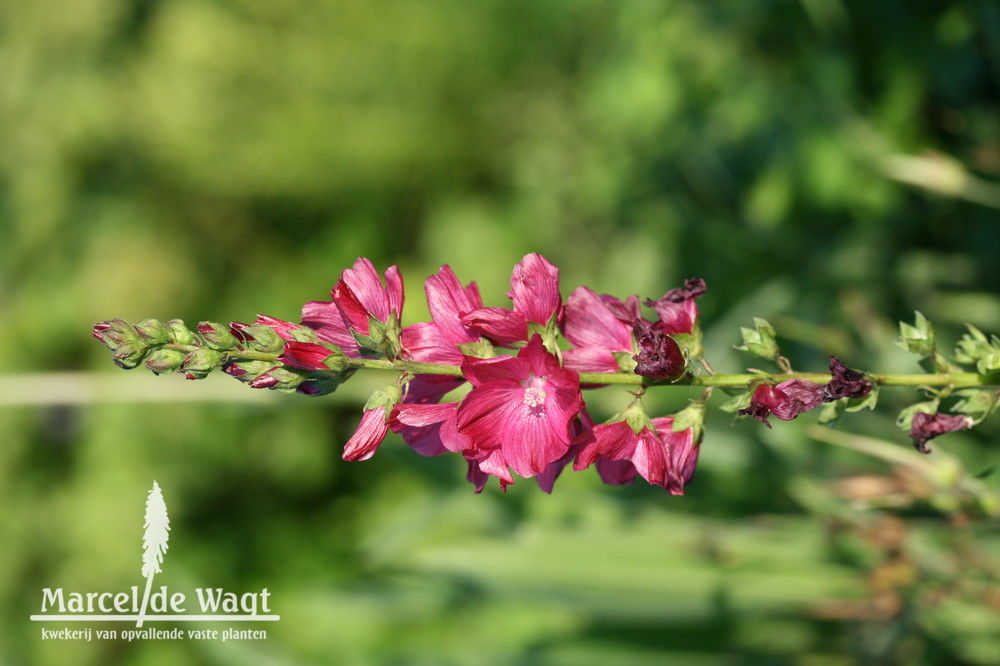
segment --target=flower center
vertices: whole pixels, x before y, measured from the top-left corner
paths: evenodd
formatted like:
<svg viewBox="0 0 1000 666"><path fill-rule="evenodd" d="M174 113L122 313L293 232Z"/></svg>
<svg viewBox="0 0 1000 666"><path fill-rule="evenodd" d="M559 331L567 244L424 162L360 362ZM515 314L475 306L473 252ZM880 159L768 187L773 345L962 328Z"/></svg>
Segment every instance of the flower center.
<svg viewBox="0 0 1000 666"><path fill-rule="evenodd" d="M530 387L525 389L523 402L525 415L536 418L540 417L544 412L544 407L546 399L546 393L543 389L535 387Z"/></svg>

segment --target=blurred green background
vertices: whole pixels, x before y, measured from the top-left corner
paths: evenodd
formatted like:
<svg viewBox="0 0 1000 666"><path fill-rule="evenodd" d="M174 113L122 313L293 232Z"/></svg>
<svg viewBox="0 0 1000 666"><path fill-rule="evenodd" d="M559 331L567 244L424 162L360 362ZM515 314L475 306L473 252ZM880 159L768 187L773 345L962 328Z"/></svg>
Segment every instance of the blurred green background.
<svg viewBox="0 0 1000 666"><path fill-rule="evenodd" d="M252 391L221 375L198 382L117 370L90 332L93 322L112 318L250 321L258 312L296 321L302 301L323 298L358 255L403 269L408 299L404 324L426 316L421 282L444 262L479 285L488 305L504 305L512 265L537 250L561 268L563 296L580 283L604 293L658 297L688 277L704 277L710 289L700 303L709 359L722 372L763 364L731 350L753 315L769 317L797 369L823 370L828 352L870 371L915 372L915 361L894 345L897 320L924 311L949 347L967 322L1000 332L1000 6L993 0L556 1L101 0L75 3L0 1L0 346L7 350L0 387L0 664L994 664L1000 661L1000 530L981 509L991 490L971 478L998 463L999 420L936 440L931 458L914 454L892 419L917 393L885 389L879 410L852 415L835 430L817 429L812 413L770 430L711 409L697 477L684 498L647 486L603 487L593 471L565 474L548 497L531 481L474 496L458 457L421 458L392 435L370 462L346 464L339 457L370 390L393 379L377 371L358 376L333 396L317 399ZM278 621L262 642L67 642L41 640L37 614L42 587L101 592L140 585L143 503L154 478L163 489L173 532L157 586L269 590ZM630 396L608 388L588 402L599 420L622 408ZM668 413L696 395L682 388L651 394L650 412Z"/></svg>

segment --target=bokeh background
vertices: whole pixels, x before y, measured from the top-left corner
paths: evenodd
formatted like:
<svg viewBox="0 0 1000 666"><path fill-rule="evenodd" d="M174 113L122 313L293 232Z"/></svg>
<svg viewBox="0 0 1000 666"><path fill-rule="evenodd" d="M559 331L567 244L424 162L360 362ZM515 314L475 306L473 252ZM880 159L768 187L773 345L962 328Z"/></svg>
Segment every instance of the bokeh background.
<svg viewBox="0 0 1000 666"><path fill-rule="evenodd" d="M332 396L316 399L253 391L222 375L195 382L118 370L90 333L93 322L113 318L249 321L259 312L297 321L301 302L322 298L358 255L403 269L407 291L406 324L426 316L421 281L447 262L464 281L477 280L488 305L504 305L511 267L527 252L539 251L560 267L564 296L579 283L604 293L658 297L688 277L704 277L710 289L700 302L709 358L723 372L764 364L731 349L754 314L770 318L797 369L824 370L828 352L870 371L916 372L916 361L894 345L898 321L925 312L949 349L965 323L1000 332L1000 6L992 0L539 1L103 0L71 3L0 1L0 348L6 350L0 376L0 662L7 664L994 664L1000 661L1000 543L989 479L974 478L1000 463L998 420L936 440L932 457L917 456L892 420L919 393L885 389L879 410L856 414L827 431L809 414L771 430L711 409L697 477L684 498L647 486L603 487L593 471L564 474L550 497L529 480L474 496L458 457L423 459L391 435L372 461L346 464L339 457L370 390L393 379L377 371L360 375ZM281 618L263 642L66 642L41 640L37 614L42 587L101 592L140 585L143 502L154 478L163 489L173 529L158 586L268 590ZM650 412L668 413L696 395L681 387L649 396ZM630 397L608 388L589 402L597 419L613 415Z"/></svg>

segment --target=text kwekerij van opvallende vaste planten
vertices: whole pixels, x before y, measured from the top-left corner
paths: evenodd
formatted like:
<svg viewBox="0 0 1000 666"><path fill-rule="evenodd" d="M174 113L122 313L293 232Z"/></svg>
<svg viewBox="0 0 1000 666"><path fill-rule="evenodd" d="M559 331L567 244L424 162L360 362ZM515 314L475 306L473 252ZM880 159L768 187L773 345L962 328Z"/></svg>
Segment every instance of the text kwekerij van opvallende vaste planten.
<svg viewBox="0 0 1000 666"><path fill-rule="evenodd" d="M180 372L195 380L218 368L252 387L317 396L330 393L360 369L397 370L398 379L372 395L342 456L349 461L371 458L390 429L422 456L456 452L467 460L469 480L480 492L492 475L504 489L517 476L534 477L547 493L567 464L579 471L593 464L606 484L630 484L636 476L680 495L694 473L703 433L705 405L715 387L733 395L720 408L756 419L770 428L769 416L786 421L818 408L821 422L831 423L844 413L875 407L880 386L921 386L923 399L901 411L897 424L908 432L918 450L928 453L927 440L947 432L970 428L996 410L1000 394L1000 340L971 327L950 358L937 349L932 325L918 312L914 324L901 323L901 346L920 357L925 374L899 375L859 372L831 355L828 373L794 373L780 353L771 324L755 317L754 328L742 328L742 351L777 363L777 373L718 374L705 359L697 303L707 289L703 280L693 278L655 300L630 296L623 301L580 285L562 300L558 269L539 254L530 254L514 267L509 293L512 308L484 307L475 282L463 286L447 264L424 282L431 320L402 328L403 279L395 265L380 276L369 259L359 258L331 290L331 300L305 303L299 324L259 315L252 324L200 322L192 331L181 320L128 322L118 319L96 323L93 334L112 350L115 363L127 369L143 364L155 373ZM675 414L650 417L643 407L642 394L652 386L705 386L702 397ZM583 391L606 385L627 386L629 397L620 414L596 425L586 410ZM441 401L467 381L472 387L459 400Z"/></svg>

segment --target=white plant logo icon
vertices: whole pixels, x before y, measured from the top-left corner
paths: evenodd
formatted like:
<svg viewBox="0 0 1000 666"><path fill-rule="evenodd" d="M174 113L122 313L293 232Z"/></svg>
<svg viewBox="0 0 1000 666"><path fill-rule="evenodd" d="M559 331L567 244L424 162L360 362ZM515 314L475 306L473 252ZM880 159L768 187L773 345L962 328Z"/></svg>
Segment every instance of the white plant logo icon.
<svg viewBox="0 0 1000 666"><path fill-rule="evenodd" d="M161 572L160 565L163 560L163 556L168 547L169 532L170 528L166 506L159 486L154 479L152 488L149 492L146 503L143 543L143 555L142 576L147 580L141 608L136 626L142 627L149 598L154 574Z"/></svg>

